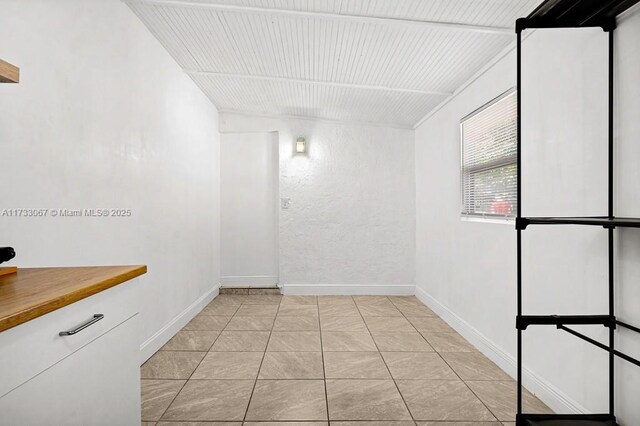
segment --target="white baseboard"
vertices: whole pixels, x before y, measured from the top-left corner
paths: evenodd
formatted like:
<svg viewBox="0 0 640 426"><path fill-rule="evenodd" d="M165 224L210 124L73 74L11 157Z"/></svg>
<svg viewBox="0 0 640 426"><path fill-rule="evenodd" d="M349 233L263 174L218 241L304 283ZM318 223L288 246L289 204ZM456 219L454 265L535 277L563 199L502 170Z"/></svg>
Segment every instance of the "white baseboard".
<svg viewBox="0 0 640 426"><path fill-rule="evenodd" d="M225 287L252 287L275 286L277 285L279 280L278 276L222 276L221 279L221 285Z"/></svg>
<svg viewBox="0 0 640 426"><path fill-rule="evenodd" d="M415 296L437 314L454 329L503 370L512 377L516 378L517 366L515 357L510 354L487 338L487 337L448 308L440 303L420 287L416 286ZM541 376L525 367L523 371L523 385L556 412L561 413L580 414L588 412L585 408L557 388ZM516 331L515 324L513 331L515 336Z"/></svg>
<svg viewBox="0 0 640 426"><path fill-rule="evenodd" d="M281 286L283 294L288 295L413 295L415 291L415 285L370 284L285 284Z"/></svg>
<svg viewBox="0 0 640 426"><path fill-rule="evenodd" d="M140 365L147 360L192 319L208 304L219 294L220 284L217 284L194 302L153 335L140 345Z"/></svg>

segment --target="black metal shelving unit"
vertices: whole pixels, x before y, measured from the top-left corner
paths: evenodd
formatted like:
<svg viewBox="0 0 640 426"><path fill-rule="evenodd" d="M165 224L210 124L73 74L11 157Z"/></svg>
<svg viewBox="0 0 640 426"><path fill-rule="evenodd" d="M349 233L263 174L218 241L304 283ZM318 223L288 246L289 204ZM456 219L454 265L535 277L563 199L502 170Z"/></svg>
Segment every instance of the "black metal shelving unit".
<svg viewBox="0 0 640 426"><path fill-rule="evenodd" d="M619 227L640 227L640 218L622 218L614 216L614 167L613 120L614 116L613 67L614 32L617 16L640 1L636 0L546 0L529 15L516 21L517 45L517 104L518 113L517 146L517 217L516 221L517 243L517 316L516 320L517 336L517 407L516 426L562 426L570 425L583 426L616 425L615 409L614 360L616 356L638 366L640 361L618 351L614 347L615 329L619 326L640 333L640 329L617 319L615 315L614 296L614 228ZM521 75L522 30L537 28L580 28L599 27L608 34L608 199L608 216L588 217L523 217L521 183L522 174L521 101L522 94ZM603 315L522 315L522 232L532 225L582 225L603 227L608 234L608 313ZM553 325L557 328L609 352L609 412L602 414L575 415L523 413L522 386L522 333L528 326ZM608 344L601 343L572 329L570 325L597 325L609 328Z"/></svg>

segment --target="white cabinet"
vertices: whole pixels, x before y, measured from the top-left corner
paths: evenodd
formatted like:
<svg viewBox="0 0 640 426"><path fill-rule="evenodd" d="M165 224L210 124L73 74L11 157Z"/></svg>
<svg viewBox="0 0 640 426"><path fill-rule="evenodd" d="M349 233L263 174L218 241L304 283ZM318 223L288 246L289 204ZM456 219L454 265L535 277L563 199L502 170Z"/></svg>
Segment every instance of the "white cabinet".
<svg viewBox="0 0 640 426"><path fill-rule="evenodd" d="M135 323L139 319L136 315L30 380L0 399L0 424L22 426L83 426L96 425L123 426L140 424L140 377L138 364L129 361L138 359L139 353Z"/></svg>
<svg viewBox="0 0 640 426"><path fill-rule="evenodd" d="M140 425L139 327L137 279L119 285L18 326L0 333L0 426L123 426ZM60 331L72 329L90 319L95 314L104 314L103 319L71 336L59 336Z"/></svg>

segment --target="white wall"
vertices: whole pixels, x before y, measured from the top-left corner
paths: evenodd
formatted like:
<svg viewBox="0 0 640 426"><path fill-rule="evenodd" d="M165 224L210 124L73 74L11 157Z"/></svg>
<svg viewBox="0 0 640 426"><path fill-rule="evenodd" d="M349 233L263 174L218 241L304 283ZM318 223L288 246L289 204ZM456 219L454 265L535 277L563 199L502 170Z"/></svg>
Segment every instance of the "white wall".
<svg viewBox="0 0 640 426"><path fill-rule="evenodd" d="M14 263L20 267L127 264L148 264L148 274L140 279L144 299L141 343L168 324L195 301L214 289L219 280L219 187L217 111L128 8L119 0L3 1L0 17L0 57L21 67L20 85L0 85L0 200L1 208L131 208L131 217L61 217L29 218L0 217L1 244L14 246L18 254ZM144 354L149 355L171 335L164 334L147 346Z"/></svg>
<svg viewBox="0 0 640 426"><path fill-rule="evenodd" d="M417 293L509 373L515 374L516 334L516 234L513 225L461 221L460 216L460 158L459 119L516 84L515 51L511 51L484 72L416 129ZM606 35L600 30L550 30L534 32L523 44L523 215L577 215L606 214ZM606 233L603 229L579 227L529 228L523 235L524 312L532 314L606 313L607 277ZM531 327L524 335L526 384L557 411L608 411L606 353L556 329ZM640 113L640 66L640 13L623 20L616 34L616 82L617 106L616 135L618 190L616 200L619 215L640 215L638 167L640 130L637 118ZM639 271L640 233L636 230L618 230L617 280L620 317L632 323L640 323L637 305L640 295L636 282ZM640 393L640 369L618 362L618 414L623 425L636 425L640 419L640 408L635 401ZM623 331L623 348L640 356L640 338ZM580 328L593 337L605 338L605 329Z"/></svg>
<svg viewBox="0 0 640 426"><path fill-rule="evenodd" d="M415 190L413 151L413 131L381 127L354 125L299 119L280 119L232 114L220 114L220 131L280 131L280 197L292 199L290 209L280 211L280 282L284 284L285 292L307 293L362 292L413 292L415 264ZM294 141L299 136L306 137L308 145L308 156L293 155Z"/></svg>
<svg viewBox="0 0 640 426"><path fill-rule="evenodd" d="M225 286L272 286L278 284L278 219L279 205L278 192L279 176L278 153L278 132L250 132L221 134L220 162L221 166L221 283Z"/></svg>

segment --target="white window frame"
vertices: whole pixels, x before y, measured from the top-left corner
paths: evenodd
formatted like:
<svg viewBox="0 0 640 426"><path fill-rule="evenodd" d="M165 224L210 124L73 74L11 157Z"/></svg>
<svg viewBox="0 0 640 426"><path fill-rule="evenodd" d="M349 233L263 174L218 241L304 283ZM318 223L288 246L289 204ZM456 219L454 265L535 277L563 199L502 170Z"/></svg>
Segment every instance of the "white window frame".
<svg viewBox="0 0 640 426"><path fill-rule="evenodd" d="M463 124L466 120L499 102L508 96L516 92L517 88L512 87L476 109L462 118L459 123L460 145L460 215L462 221L507 224L512 225L515 221L515 212L510 216L495 215L475 213L465 213L465 202L464 179L464 149ZM504 166L512 163L510 162L503 165ZM513 162L517 164L517 159Z"/></svg>

